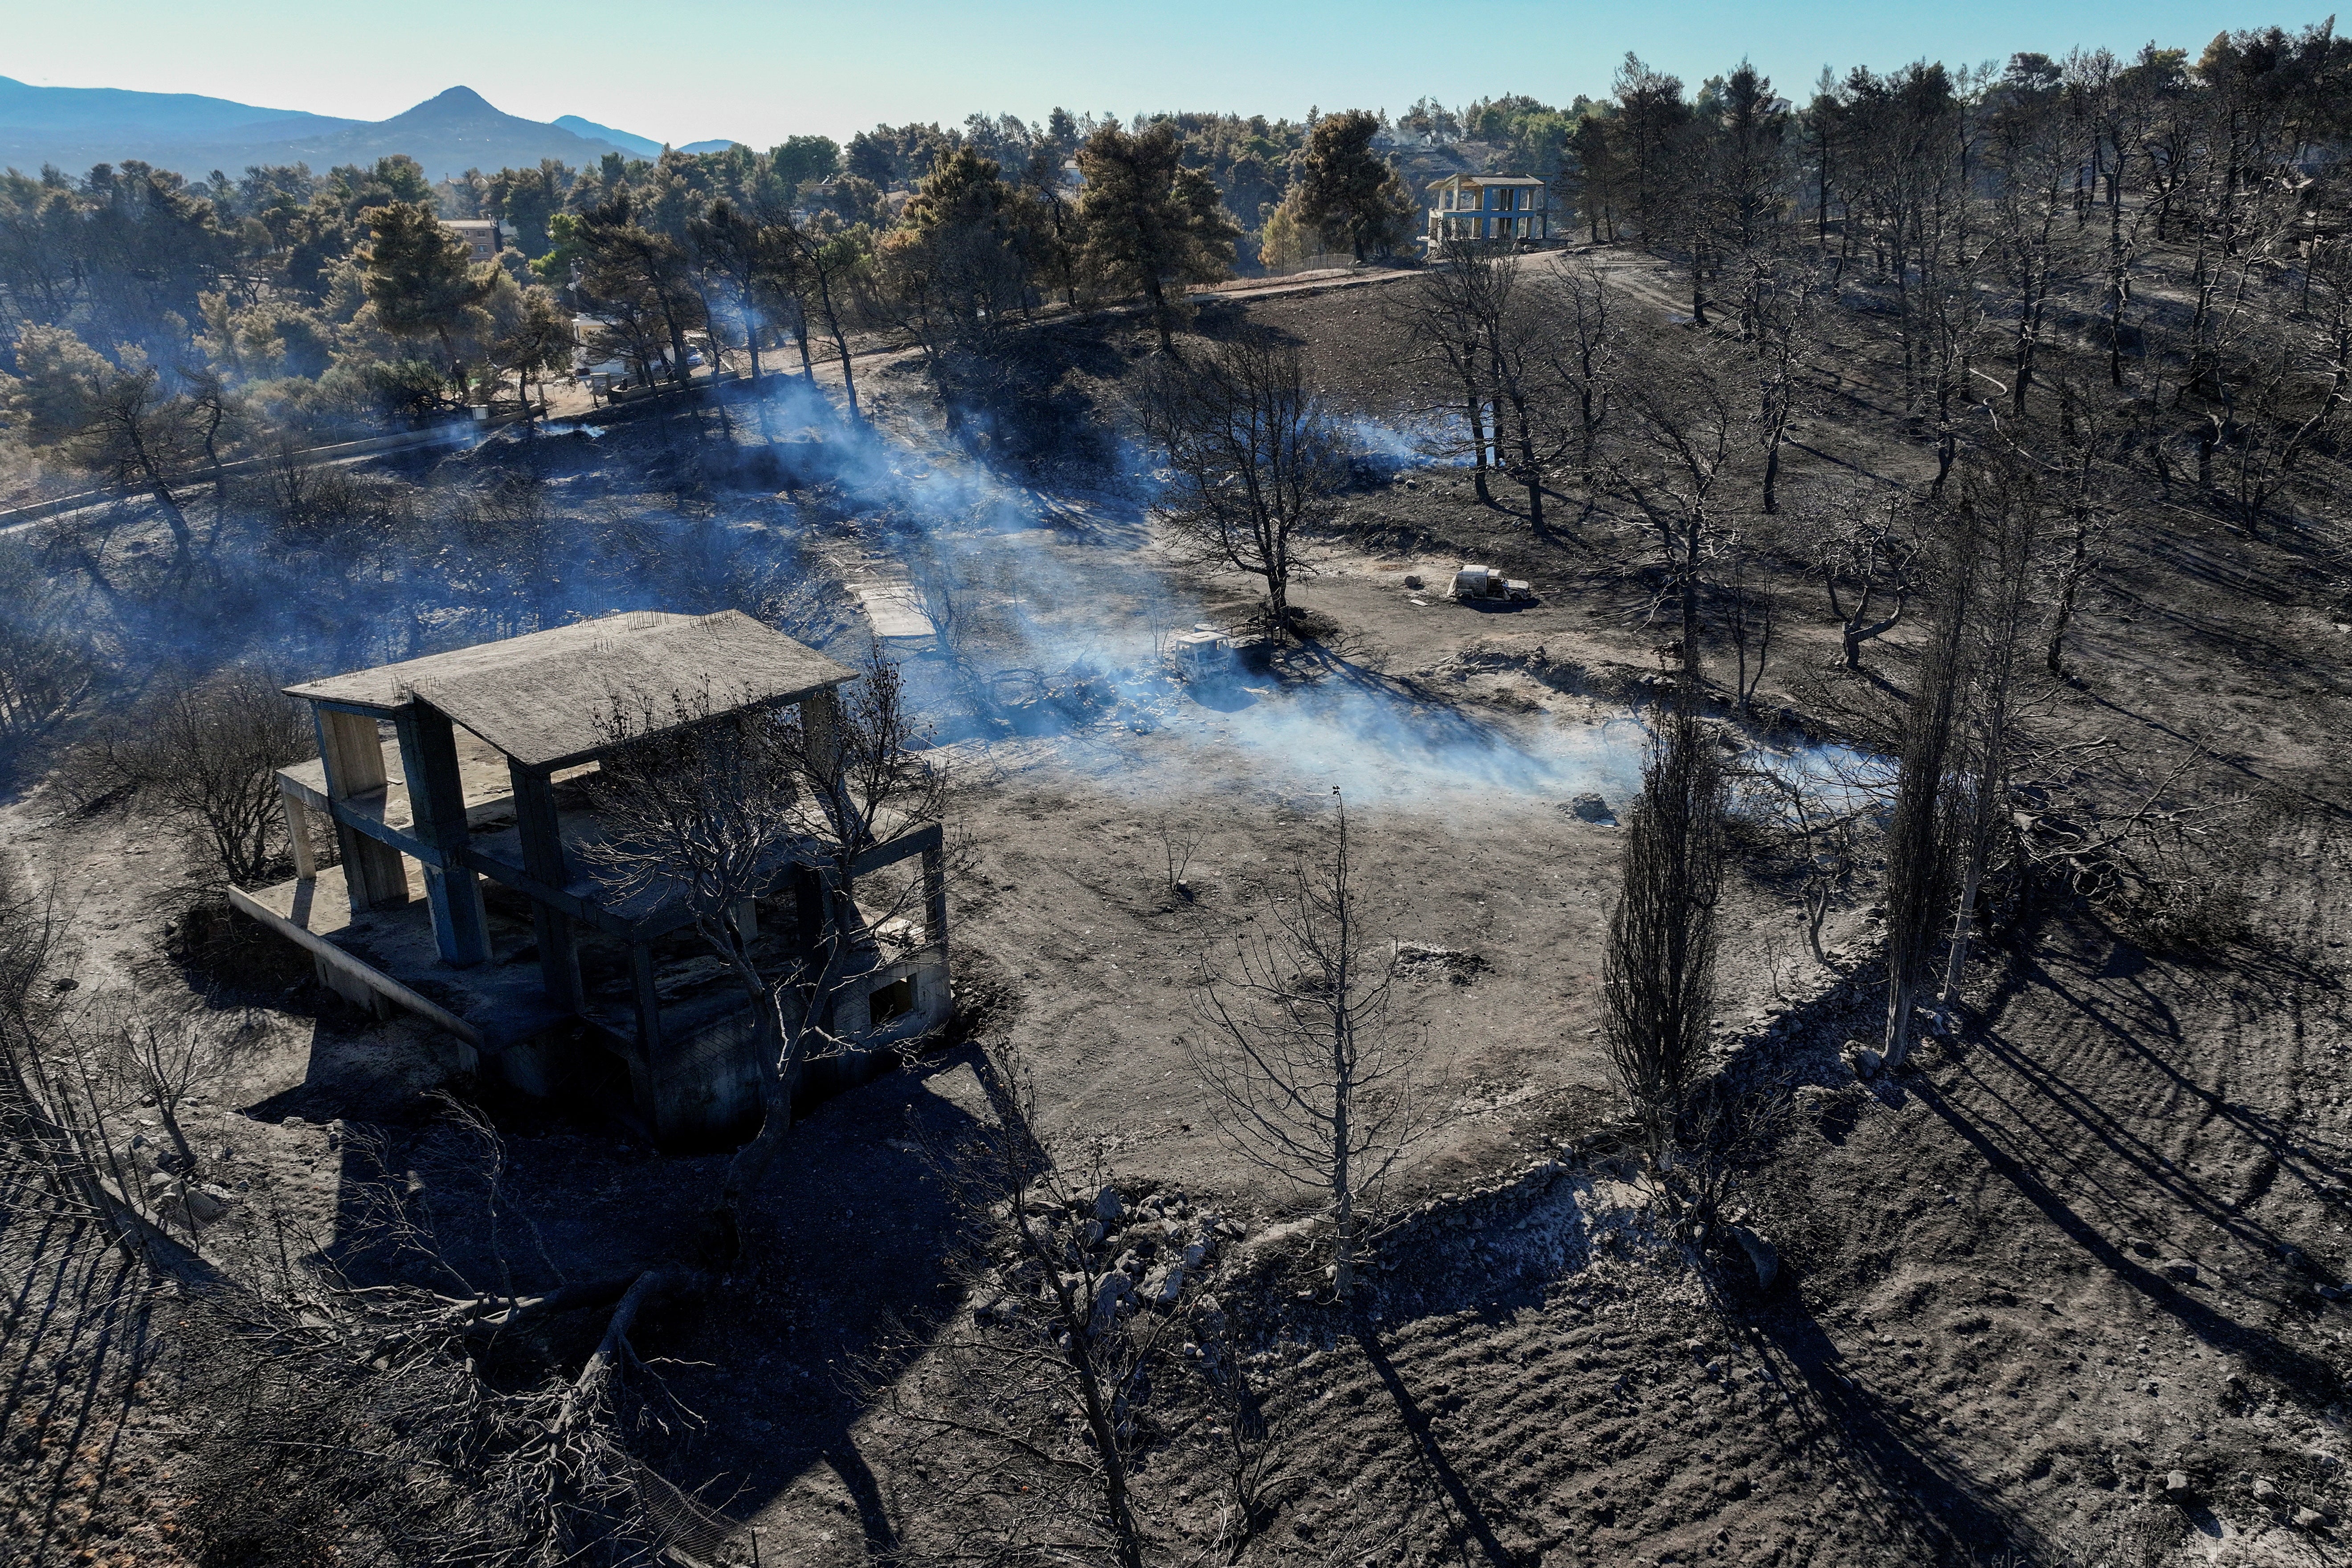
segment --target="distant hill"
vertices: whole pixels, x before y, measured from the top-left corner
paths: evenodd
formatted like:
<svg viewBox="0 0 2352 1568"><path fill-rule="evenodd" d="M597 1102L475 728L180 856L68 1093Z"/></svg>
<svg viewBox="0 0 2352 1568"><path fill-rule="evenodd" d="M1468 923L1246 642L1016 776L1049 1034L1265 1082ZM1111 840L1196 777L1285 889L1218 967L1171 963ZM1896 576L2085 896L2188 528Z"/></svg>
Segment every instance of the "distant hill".
<svg viewBox="0 0 2352 1568"><path fill-rule="evenodd" d="M37 88L0 78L0 164L30 172L47 163L78 174L94 163L136 158L199 179L216 168L235 175L249 164L308 163L314 172L403 153L416 159L435 179L473 169L533 165L550 157L577 167L593 165L608 151L644 155L604 137L502 113L468 88L455 87L396 116L378 122L350 121L186 95L151 94L109 89Z"/></svg>
<svg viewBox="0 0 2352 1568"><path fill-rule="evenodd" d="M664 148L660 142L573 115L562 115L554 120L551 124L587 139L600 139L614 145L631 156L649 160L657 159Z"/></svg>
<svg viewBox="0 0 2352 1568"><path fill-rule="evenodd" d="M551 122L583 137L602 138L635 156L650 160L658 158L663 150L663 143L573 115L564 115ZM704 140L685 144L677 150L689 153L723 152L736 144L731 139Z"/></svg>

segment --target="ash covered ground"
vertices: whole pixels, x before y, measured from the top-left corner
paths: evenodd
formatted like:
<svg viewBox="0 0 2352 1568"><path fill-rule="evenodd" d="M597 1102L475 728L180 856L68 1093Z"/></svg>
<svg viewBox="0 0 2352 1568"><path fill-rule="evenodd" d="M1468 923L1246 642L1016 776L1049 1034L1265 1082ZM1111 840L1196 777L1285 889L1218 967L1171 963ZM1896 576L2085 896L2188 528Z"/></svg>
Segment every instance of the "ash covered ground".
<svg viewBox="0 0 2352 1568"><path fill-rule="evenodd" d="M858 576L950 582L955 646L909 660L952 773L950 890L961 1024L933 1055L814 1109L762 1198L757 1262L724 1266L698 1252L695 1225L724 1156L659 1155L597 1120L485 1096L506 1138L499 1193L436 1100L453 1057L425 1027L353 1014L265 943L192 913L174 852L120 809L71 813L37 788L7 808L9 851L34 871L68 871L79 984L174 998L244 1044L190 1122L235 1197L207 1243L236 1257L336 1242L383 1172L418 1172L440 1192L446 1243L470 1274L497 1268L487 1215L530 1215L533 1286L678 1261L713 1269L719 1288L647 1321L636 1340L691 1417L640 1434L639 1455L782 1561L851 1563L891 1549L925 1492L844 1372L896 1319L970 1311L945 1264L961 1237L920 1146L994 1115L977 1067L983 1047L1014 1045L1036 1077L1042 1130L1124 1198L1233 1217L1208 1268L1276 1437L1278 1509L1243 1562L2335 1563L2344 1498L2342 918L2325 891L2344 870L2341 671L2291 551L2267 541L2144 522L2106 577L2084 635L2085 679L2050 699L2077 732L2156 739L2198 725L2263 805L2248 833L2249 933L2223 956L2152 952L2079 909L2054 908L1979 967L1963 1029L1897 1081L1857 1082L1838 1047L1872 1027L1874 893L1843 899L1814 962L1780 868L1759 858L1729 886L1720 1040L1796 1090L1797 1115L1745 1194L1784 1268L1769 1294L1731 1256L1675 1238L1595 1136L1617 1117L1594 1038L1602 924L1616 883L1619 830L1575 813L1574 796L1631 797L1656 660L1632 522L1592 515L1538 537L1440 468L1369 479L1297 595L1313 635L1213 685L1167 679L1156 647L1173 629L1245 623L1247 585L1177 569L1155 543L1127 472L1014 479L939 448L909 383L886 375L885 439L812 485L731 488L689 512L643 473L679 447L646 426L477 453L581 493L566 538L684 530L726 568L688 590L640 582L609 607L725 592L732 566L791 551L817 591L783 605L798 630L854 645ZM1301 1195L1234 1162L1185 1057L1197 969L1265 919L1295 858L1322 842L1338 784L1360 835L1361 884L1382 935L1416 945L1403 1001L1429 1030L1450 1121L1401 1169L1361 1308L1330 1306ZM70 1246L13 1223L11 1520L34 1557L171 1562L228 1511L178 1311ZM1318 354L1370 420L1385 418L1375 300L1362 290L1249 307ZM1181 1410L1150 1464L1170 1540L1206 1551L1221 1528L1214 1419ZM1794 615L1762 706L1819 721L1828 627ZM1488 614L1434 593L1465 560L1492 560L1536 584L1535 605ZM1892 416L1846 431L1850 461L1920 463ZM112 1293L112 1329L55 1338L43 1302ZM732 449L801 432L787 405L714 437ZM572 1324L516 1352L576 1364L594 1329ZM478 604L404 635L456 637L491 623ZM1909 627L1873 651L1885 682L1907 679ZM1747 747L1807 746L1798 730L1737 725ZM379 622L349 650L398 646Z"/></svg>

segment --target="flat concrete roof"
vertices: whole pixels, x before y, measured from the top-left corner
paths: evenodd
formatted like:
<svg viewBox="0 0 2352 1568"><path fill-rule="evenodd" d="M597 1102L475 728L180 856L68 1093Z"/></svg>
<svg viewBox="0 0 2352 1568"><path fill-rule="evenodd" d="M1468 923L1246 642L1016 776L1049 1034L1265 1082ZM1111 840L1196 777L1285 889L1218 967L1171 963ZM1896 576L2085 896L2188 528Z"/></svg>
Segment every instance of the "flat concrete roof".
<svg viewBox="0 0 2352 1568"><path fill-rule="evenodd" d="M700 616L650 611L631 612L289 687L288 695L389 714L421 700L500 752L530 767L556 765L590 757L611 743L610 721L618 710L663 711L676 696L717 711L802 699L856 678L856 672L735 610Z"/></svg>

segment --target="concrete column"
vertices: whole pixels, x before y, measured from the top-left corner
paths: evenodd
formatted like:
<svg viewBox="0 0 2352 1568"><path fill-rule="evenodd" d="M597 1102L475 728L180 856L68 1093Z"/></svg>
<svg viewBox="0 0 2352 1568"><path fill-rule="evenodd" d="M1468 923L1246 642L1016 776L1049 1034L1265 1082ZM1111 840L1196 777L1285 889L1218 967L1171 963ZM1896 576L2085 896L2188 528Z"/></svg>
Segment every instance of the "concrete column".
<svg viewBox="0 0 2352 1568"><path fill-rule="evenodd" d="M841 720L837 692L827 687L803 699L798 705L811 767L822 776L828 775L838 762Z"/></svg>
<svg viewBox="0 0 2352 1568"><path fill-rule="evenodd" d="M924 888L924 931L926 942L944 950L947 942L948 910L944 867L944 849L942 845L923 851L920 858Z"/></svg>
<svg viewBox="0 0 2352 1568"><path fill-rule="evenodd" d="M657 1059L663 1042L660 1010L650 949L643 943L633 943L630 950L634 996L639 1037L639 1049L649 1066Z"/></svg>
<svg viewBox="0 0 2352 1568"><path fill-rule="evenodd" d="M310 828L309 806L293 788L281 780L279 785L280 800L286 821L289 845L299 880L315 880L317 874L316 856Z"/></svg>
<svg viewBox="0 0 2352 1568"><path fill-rule="evenodd" d="M813 952L824 938L826 919L824 875L814 868L803 866L793 868L792 879L795 918L795 937L799 952L804 955Z"/></svg>
<svg viewBox="0 0 2352 1568"><path fill-rule="evenodd" d="M470 838L452 727L446 716L416 701L395 715L415 836L440 851L451 862ZM425 864L433 930L442 959L455 967L470 967L488 962L491 956L479 881L473 871L455 863L438 866Z"/></svg>
<svg viewBox="0 0 2352 1568"><path fill-rule="evenodd" d="M509 760L525 870L533 879L560 891L570 879L551 782L545 773ZM583 1002L572 923L566 914L533 900L533 921L543 985L551 1003L578 1012Z"/></svg>
<svg viewBox="0 0 2352 1568"><path fill-rule="evenodd" d="M331 801L341 802L385 789L388 782L375 717L318 707L314 712ZM352 910L358 915L375 908L403 905L408 900L408 883L401 852L339 820L335 827Z"/></svg>

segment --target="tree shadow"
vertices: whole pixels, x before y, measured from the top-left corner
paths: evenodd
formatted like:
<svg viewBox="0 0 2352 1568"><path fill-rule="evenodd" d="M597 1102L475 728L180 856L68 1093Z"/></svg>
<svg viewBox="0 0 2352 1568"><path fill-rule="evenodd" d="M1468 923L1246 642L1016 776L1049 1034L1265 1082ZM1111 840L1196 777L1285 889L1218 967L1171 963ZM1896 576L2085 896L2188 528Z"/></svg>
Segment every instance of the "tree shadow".
<svg viewBox="0 0 2352 1568"><path fill-rule="evenodd" d="M1726 1327L1759 1358L1769 1385L1781 1389L1807 1425L1805 1440L1853 1479L1853 1494L1885 1540L1916 1539L1936 1562L1974 1563L1973 1553L1989 1542L2003 1542L2025 1561L2043 1561L2051 1548L2021 1516L1988 1496L1956 1460L1937 1451L1906 1397L1883 1400L1841 1371L1843 1354L1802 1305L1785 1293L1775 1305L1748 1317L1727 1317Z"/></svg>
<svg viewBox="0 0 2352 1568"><path fill-rule="evenodd" d="M50 1548L83 1544L82 1532L112 1488L127 1419L141 1398L138 1384L163 1348L154 1333L152 1282L144 1268L85 1217L62 1211L26 1163L7 1159L0 1189L0 1320L5 1325L5 1384L0 1391L0 1438L18 1468L10 1534L30 1562L40 1562ZM166 1271L201 1279L205 1271L163 1237L158 1242L173 1255L159 1260Z"/></svg>
<svg viewBox="0 0 2352 1568"><path fill-rule="evenodd" d="M1401 1422L1413 1440L1418 1459L1425 1475L1439 1488L1492 1568L1518 1568L1518 1559L1501 1542L1486 1514L1437 1440L1431 1417L1418 1404L1381 1346L1376 1331L1360 1320L1352 1331L1364 1358L1396 1406Z"/></svg>

